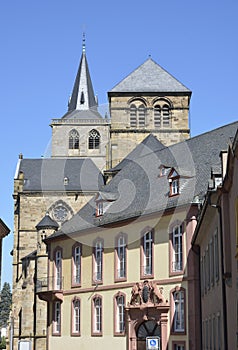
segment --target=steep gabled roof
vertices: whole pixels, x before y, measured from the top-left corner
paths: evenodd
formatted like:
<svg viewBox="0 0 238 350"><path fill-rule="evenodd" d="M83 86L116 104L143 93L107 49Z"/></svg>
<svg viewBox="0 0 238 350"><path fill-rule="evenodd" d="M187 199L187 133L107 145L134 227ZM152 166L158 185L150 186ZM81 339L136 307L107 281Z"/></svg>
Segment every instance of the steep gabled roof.
<svg viewBox="0 0 238 350"><path fill-rule="evenodd" d="M191 91L170 74L158 64L153 60L149 58L141 65L125 78L114 87L109 93L120 92L180 92L187 93L191 94Z"/></svg>

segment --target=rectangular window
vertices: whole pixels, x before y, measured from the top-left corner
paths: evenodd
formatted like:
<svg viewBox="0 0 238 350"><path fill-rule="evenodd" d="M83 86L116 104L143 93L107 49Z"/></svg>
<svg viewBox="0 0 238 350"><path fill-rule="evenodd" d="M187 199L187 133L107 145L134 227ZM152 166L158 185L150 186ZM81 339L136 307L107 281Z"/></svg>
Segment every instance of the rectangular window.
<svg viewBox="0 0 238 350"><path fill-rule="evenodd" d="M152 275L153 257L152 253L153 253L152 249L153 245L153 241L152 232L150 231L143 235L143 275L145 276Z"/></svg>
<svg viewBox="0 0 238 350"><path fill-rule="evenodd" d="M184 320L184 291L181 290L173 293L174 303L174 332L183 332L185 331Z"/></svg>
<svg viewBox="0 0 238 350"><path fill-rule="evenodd" d="M73 249L73 276L72 284L75 285L79 285L81 281L81 245L75 245Z"/></svg>
<svg viewBox="0 0 238 350"><path fill-rule="evenodd" d="M102 216L104 213L104 208L103 201L98 201L97 204L97 216Z"/></svg>
<svg viewBox="0 0 238 350"><path fill-rule="evenodd" d="M53 328L53 334L58 335L60 335L61 331L61 303L58 301L57 300L54 304L54 311Z"/></svg>
<svg viewBox="0 0 238 350"><path fill-rule="evenodd" d="M171 195L175 195L179 193L179 179L174 179L172 180L171 189Z"/></svg>
<svg viewBox="0 0 238 350"><path fill-rule="evenodd" d="M185 345L183 344L174 344L173 349L174 350L185 350Z"/></svg>
<svg viewBox="0 0 238 350"><path fill-rule="evenodd" d="M94 269L93 278L94 282L102 282L102 266L103 260L102 262L103 256L103 245L102 241L97 241L94 248L94 266L93 271Z"/></svg>

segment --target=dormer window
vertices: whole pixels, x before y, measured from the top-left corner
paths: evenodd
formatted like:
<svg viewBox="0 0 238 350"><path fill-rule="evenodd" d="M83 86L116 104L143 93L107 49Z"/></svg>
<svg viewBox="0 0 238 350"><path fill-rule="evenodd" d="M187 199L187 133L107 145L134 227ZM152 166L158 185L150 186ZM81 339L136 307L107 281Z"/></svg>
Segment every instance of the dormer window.
<svg viewBox="0 0 238 350"><path fill-rule="evenodd" d="M118 197L118 195L117 193L105 192L99 192L96 196L95 200L96 204L96 214L97 218L99 216L105 215L104 214L112 204Z"/></svg>
<svg viewBox="0 0 238 350"><path fill-rule="evenodd" d="M102 216L103 214L103 201L98 201L97 204L97 216Z"/></svg>
<svg viewBox="0 0 238 350"><path fill-rule="evenodd" d="M178 195L179 193L179 180L180 176L179 175L176 171L175 169L172 169L168 177L170 186L170 196Z"/></svg>

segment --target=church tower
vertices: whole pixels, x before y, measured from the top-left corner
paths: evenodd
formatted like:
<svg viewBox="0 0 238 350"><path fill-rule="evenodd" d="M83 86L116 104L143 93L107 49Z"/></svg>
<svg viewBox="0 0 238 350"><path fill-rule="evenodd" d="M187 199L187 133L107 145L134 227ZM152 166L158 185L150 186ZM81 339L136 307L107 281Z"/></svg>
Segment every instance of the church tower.
<svg viewBox="0 0 238 350"><path fill-rule="evenodd" d="M106 167L106 158L109 136L109 120L100 114L98 110L98 104L96 96L95 96L87 62L85 46L85 38L83 35L83 42L81 59L70 99L68 105L68 112L60 119L54 119L51 121L52 133L52 158L76 157L81 158L90 157L101 171Z"/></svg>
<svg viewBox="0 0 238 350"><path fill-rule="evenodd" d="M115 166L141 142L151 133L155 135L160 142L166 146L182 141L190 137L189 122L189 107L191 91L149 57L146 61L120 82L108 93L111 121L111 128L110 132L111 144L110 161L111 167Z"/></svg>

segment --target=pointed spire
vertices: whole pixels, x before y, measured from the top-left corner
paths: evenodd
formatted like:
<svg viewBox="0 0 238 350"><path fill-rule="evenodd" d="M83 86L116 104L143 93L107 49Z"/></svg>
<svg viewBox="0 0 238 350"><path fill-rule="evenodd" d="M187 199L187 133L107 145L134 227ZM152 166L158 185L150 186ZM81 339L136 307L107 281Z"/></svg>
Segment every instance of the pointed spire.
<svg viewBox="0 0 238 350"><path fill-rule="evenodd" d="M83 33L82 46L82 53L80 62L78 70L73 89L72 94L68 106L68 111L79 110L87 110L91 108L96 109L97 103L95 97L92 83L90 75L87 61L86 56L85 33Z"/></svg>

